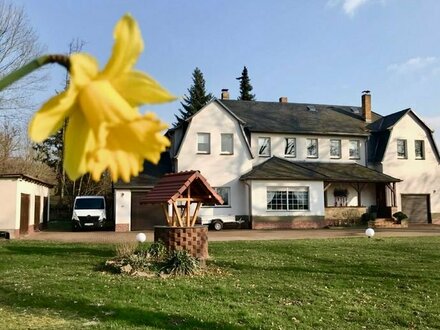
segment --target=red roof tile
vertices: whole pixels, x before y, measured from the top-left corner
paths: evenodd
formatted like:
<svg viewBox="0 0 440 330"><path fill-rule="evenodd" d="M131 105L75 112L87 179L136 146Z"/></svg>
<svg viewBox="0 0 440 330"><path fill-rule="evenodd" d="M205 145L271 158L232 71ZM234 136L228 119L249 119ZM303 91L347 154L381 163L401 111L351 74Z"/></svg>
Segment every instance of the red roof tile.
<svg viewBox="0 0 440 330"><path fill-rule="evenodd" d="M199 171L185 171L183 172L165 174L154 187L154 188L147 193L145 198L141 200L141 204L146 204L169 203L174 202L179 198L186 197L184 194L190 186L190 197L200 199L203 203L223 204L223 201L221 197L209 184Z"/></svg>

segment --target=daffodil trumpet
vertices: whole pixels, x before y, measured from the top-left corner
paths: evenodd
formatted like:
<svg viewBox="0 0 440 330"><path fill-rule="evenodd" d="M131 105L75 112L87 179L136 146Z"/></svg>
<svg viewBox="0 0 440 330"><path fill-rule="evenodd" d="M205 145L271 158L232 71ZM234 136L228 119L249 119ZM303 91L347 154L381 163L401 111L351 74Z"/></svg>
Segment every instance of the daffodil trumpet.
<svg viewBox="0 0 440 330"><path fill-rule="evenodd" d="M36 112L29 125L29 135L34 142L39 143L57 131L64 123L68 119L64 143L64 168L72 181L89 172L94 180L98 181L104 171L108 170L113 181L120 179L127 182L142 171L144 159L157 164L161 154L170 144L168 139L161 133L167 126L152 113L140 114L138 108L141 104L150 104L170 102L176 99L151 77L144 73L132 69L144 47L140 30L136 21L129 15L124 15L113 30L115 41L112 54L107 64L100 72L96 58L84 53L76 53L67 58L55 56L33 64L31 67L55 62L64 65L70 71L70 83L66 90L47 101L38 112Z"/></svg>

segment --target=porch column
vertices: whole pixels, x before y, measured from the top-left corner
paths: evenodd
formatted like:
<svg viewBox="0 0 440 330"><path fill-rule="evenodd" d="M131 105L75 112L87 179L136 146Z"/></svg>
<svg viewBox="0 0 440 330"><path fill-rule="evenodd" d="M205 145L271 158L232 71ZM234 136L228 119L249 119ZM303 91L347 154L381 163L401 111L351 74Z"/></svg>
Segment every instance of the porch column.
<svg viewBox="0 0 440 330"><path fill-rule="evenodd" d="M325 183L324 181L324 207L328 207L328 203L327 192L328 189L331 185L331 183Z"/></svg>
<svg viewBox="0 0 440 330"><path fill-rule="evenodd" d="M357 197L358 205L356 206L360 207L362 206L361 199L361 192L364 188L366 184L364 183L359 183L353 184L352 182L351 186L356 190L357 194Z"/></svg>

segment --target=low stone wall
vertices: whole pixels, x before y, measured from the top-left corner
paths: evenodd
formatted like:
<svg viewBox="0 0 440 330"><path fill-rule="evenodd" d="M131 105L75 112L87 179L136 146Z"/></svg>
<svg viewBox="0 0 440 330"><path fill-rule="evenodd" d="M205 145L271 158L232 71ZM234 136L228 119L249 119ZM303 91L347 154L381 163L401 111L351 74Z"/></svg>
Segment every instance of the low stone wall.
<svg viewBox="0 0 440 330"><path fill-rule="evenodd" d="M326 226L325 221L323 216L252 216L252 229L311 229L322 228Z"/></svg>
<svg viewBox="0 0 440 330"><path fill-rule="evenodd" d="M331 226L335 226L352 225L361 223L361 215L367 212L367 207L325 207L325 219L326 225Z"/></svg>
<svg viewBox="0 0 440 330"><path fill-rule="evenodd" d="M376 220L368 222L368 226L372 228L408 228L408 221L403 220L400 224L395 223L393 219L376 219Z"/></svg>
<svg viewBox="0 0 440 330"><path fill-rule="evenodd" d="M208 229L204 226L182 227L154 226L154 241L159 241L160 239L169 250L184 250L194 257L204 261L209 257L208 250Z"/></svg>

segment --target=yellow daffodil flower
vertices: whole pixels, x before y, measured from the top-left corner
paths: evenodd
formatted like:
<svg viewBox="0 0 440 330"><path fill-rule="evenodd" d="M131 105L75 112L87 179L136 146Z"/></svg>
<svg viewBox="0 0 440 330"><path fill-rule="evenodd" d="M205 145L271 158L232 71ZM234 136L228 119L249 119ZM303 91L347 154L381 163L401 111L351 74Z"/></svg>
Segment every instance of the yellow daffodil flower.
<svg viewBox="0 0 440 330"><path fill-rule="evenodd" d="M57 131L64 123L65 118L68 118L64 147L64 166L69 177L74 180L87 172L91 173L93 179L98 181L103 171L109 168L113 182L120 178L127 182L142 170L144 159L157 163L161 154L170 143L161 133L167 126L150 113L141 116L137 108L139 105L174 101L175 98L150 77L143 73L132 69L143 49L143 41L137 22L129 15L125 15L117 24L114 31L115 42L110 60L101 72L94 57L81 53L70 55L70 69L71 79L68 89L46 102L33 118L29 126L29 133L32 140L38 143Z"/></svg>

